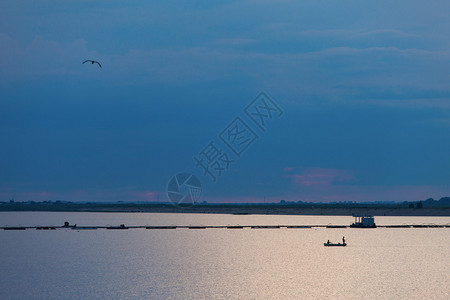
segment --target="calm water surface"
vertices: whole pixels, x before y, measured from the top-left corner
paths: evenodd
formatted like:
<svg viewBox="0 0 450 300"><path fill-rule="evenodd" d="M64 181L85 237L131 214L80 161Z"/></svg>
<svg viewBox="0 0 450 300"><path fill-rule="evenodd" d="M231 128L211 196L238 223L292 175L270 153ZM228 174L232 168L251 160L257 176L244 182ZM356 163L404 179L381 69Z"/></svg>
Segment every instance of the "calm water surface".
<svg viewBox="0 0 450 300"><path fill-rule="evenodd" d="M79 230L63 229L51 231L26 230L22 231L0 231L0 299L325 299L357 299L361 298L384 299L450 299L450 228L343 229L212 229L195 230L189 229L163 230L132 229L128 230ZM65 220L80 226L107 225L231 225L306 225L349 224L354 220L350 217L320 216L257 216L128 213L77 213L9 212L0 214L0 225L62 225ZM450 224L450 218L418 217L375 217L379 225L397 224ZM325 240L338 241L345 236L349 246L343 248L322 246Z"/></svg>

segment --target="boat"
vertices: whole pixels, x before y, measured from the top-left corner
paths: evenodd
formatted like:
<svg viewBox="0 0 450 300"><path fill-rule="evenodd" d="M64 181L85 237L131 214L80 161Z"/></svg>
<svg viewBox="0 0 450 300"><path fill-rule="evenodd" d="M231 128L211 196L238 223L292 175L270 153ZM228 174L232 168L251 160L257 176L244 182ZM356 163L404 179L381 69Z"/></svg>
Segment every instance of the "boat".
<svg viewBox="0 0 450 300"><path fill-rule="evenodd" d="M363 215L365 216L358 215L354 215L355 219L355 222L350 225L351 228L376 228L376 224L374 221L374 217L369 215Z"/></svg>
<svg viewBox="0 0 450 300"><path fill-rule="evenodd" d="M323 246L340 246L344 247L348 245L345 243L333 243L327 242L323 244L325 245Z"/></svg>
<svg viewBox="0 0 450 300"><path fill-rule="evenodd" d="M347 246L346 242L345 241L345 237L342 238L342 243L332 243L328 240L325 244L324 242L324 246L339 246L343 247Z"/></svg>

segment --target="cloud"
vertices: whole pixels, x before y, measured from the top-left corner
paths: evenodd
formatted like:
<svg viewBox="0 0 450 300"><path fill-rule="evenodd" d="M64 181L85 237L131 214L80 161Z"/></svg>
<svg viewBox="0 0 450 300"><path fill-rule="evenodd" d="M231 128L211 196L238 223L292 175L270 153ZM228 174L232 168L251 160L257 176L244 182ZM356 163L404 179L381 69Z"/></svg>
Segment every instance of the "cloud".
<svg viewBox="0 0 450 300"><path fill-rule="evenodd" d="M312 37L335 38L346 40L354 39L373 38L377 37L384 38L396 37L397 38L414 38L418 39L421 38L421 35L407 32L401 30L391 29L377 29L373 30L351 29L326 29L324 30L313 29L309 30L303 30L295 32L295 31L290 34L300 37Z"/></svg>
<svg viewBox="0 0 450 300"><path fill-rule="evenodd" d="M450 110L450 94L448 98L439 97L433 98L434 97L426 98L414 98L414 96L404 99L397 99L393 98L389 99L376 99L378 98L367 99L362 102L360 101L348 101L354 104L374 105L379 106L391 107L410 108L420 109L425 108L435 108L445 110Z"/></svg>
<svg viewBox="0 0 450 300"><path fill-rule="evenodd" d="M418 38L422 37L418 34L410 33L400 30L392 29L378 29L374 30L369 30L365 31L363 30L359 30L353 31L351 36L356 38L363 37L367 37L374 38L374 36L394 37L399 38Z"/></svg>
<svg viewBox="0 0 450 300"><path fill-rule="evenodd" d="M234 37L217 39L213 42L194 47L188 46L176 48L164 47L156 49L132 48L122 54L104 53L89 48L86 41L82 39L60 42L37 36L28 44L21 47L18 42L3 33L0 37L2 44L0 51L0 77L4 80L16 81L25 80L30 77L67 75L88 77L101 75L104 80L118 84L147 84L151 83L176 85L207 82L231 79L272 90L284 90L290 93L320 96L339 99L357 96L364 99L378 90L393 87L409 90L413 87L417 90L448 90L448 69L450 65L450 52L441 50L429 50L417 48L400 48L393 46L351 46L344 44L340 46L332 45L323 49L280 52L269 51L255 39ZM105 67L101 70L92 70L87 73L82 61L87 58L100 60ZM386 30L380 32L401 35L396 30ZM349 32L336 30L337 34L350 34ZM306 31L302 34L316 34L316 31ZM328 30L319 34L329 34ZM371 35L371 31L364 33Z"/></svg>

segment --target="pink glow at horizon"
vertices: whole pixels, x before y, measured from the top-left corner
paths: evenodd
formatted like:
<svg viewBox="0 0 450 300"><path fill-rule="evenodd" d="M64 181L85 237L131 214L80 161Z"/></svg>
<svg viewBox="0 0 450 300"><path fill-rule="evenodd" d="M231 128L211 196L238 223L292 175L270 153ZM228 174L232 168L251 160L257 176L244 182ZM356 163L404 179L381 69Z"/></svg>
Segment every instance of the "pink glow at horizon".
<svg viewBox="0 0 450 300"><path fill-rule="evenodd" d="M340 178L339 176L333 177L332 174L342 174L338 172L322 172L316 173L316 171L305 171L304 174L312 174L311 178L326 178L319 181L323 184L313 184L308 185L299 183L296 191L292 191L282 194L265 196L232 196L228 197L220 196L209 196L206 192L199 200L199 202L207 201L209 203L278 203L282 200L290 201L315 202L335 202L352 201L356 202L373 201L414 201L425 200L431 197L437 200L445 194L446 190L446 186L396 186L390 187L346 185L332 184L339 181L330 181L330 178ZM69 192L60 193L43 191L35 191L15 192L11 189L7 189L3 188L0 192L0 201L6 201L13 199L18 202L35 201L39 202L44 201L54 201L58 200L62 201L83 202L115 202L119 201L126 202L170 202L165 191L160 191L144 190L140 191L118 190L106 190L100 191L92 190L77 190ZM328 175L322 177L317 175Z"/></svg>
<svg viewBox="0 0 450 300"><path fill-rule="evenodd" d="M362 187L354 185L336 186L331 185L327 186L318 185L306 187L308 189L302 189L288 195L271 196L266 198L262 197L202 197L201 201L205 200L209 203L265 203L278 203L282 200L298 202L297 201L318 203L321 202L344 202L348 201L359 202L388 201L393 201L397 202L426 200L427 198L432 197L437 200L445 194L446 187L424 186L400 186L388 188L377 186L370 186Z"/></svg>

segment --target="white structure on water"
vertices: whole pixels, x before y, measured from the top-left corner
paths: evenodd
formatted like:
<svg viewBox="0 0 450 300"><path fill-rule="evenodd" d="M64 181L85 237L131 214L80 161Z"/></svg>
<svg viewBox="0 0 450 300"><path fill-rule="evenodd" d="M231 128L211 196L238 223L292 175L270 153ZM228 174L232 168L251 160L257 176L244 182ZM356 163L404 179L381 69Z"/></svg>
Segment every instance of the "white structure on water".
<svg viewBox="0 0 450 300"><path fill-rule="evenodd" d="M375 222L374 221L374 217L372 216L367 216L369 215L363 216L355 215L355 221L351 226L351 227L370 228L375 228L376 226Z"/></svg>

